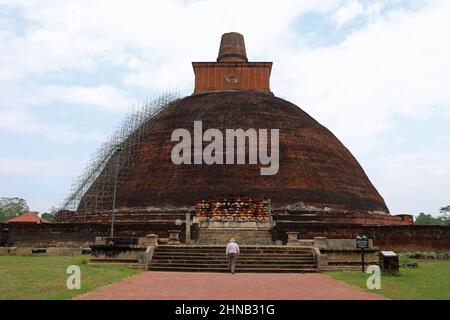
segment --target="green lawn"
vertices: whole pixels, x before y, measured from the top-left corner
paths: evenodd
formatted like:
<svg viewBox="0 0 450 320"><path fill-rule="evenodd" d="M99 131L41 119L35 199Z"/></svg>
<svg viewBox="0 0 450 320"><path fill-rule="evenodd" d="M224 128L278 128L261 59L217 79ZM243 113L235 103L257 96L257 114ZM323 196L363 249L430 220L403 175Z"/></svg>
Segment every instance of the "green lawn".
<svg viewBox="0 0 450 320"><path fill-rule="evenodd" d="M407 268L400 268L400 275L388 275L382 274L381 279L381 290L370 290L366 288L366 282L368 275L361 272L328 272L327 274L334 278L362 288L369 292L379 293L391 299L408 300L443 299L450 300L450 261L442 260L413 260L402 257L400 259L401 262L418 262L419 268L415 269Z"/></svg>
<svg viewBox="0 0 450 320"><path fill-rule="evenodd" d="M85 256L12 256L0 255L0 300L13 299L68 299L91 290L97 287L114 282L137 273L140 271L121 265L87 265L89 257ZM67 277L66 270L69 265L76 265L80 266L81 272L81 290L71 290L67 289L66 284Z"/></svg>

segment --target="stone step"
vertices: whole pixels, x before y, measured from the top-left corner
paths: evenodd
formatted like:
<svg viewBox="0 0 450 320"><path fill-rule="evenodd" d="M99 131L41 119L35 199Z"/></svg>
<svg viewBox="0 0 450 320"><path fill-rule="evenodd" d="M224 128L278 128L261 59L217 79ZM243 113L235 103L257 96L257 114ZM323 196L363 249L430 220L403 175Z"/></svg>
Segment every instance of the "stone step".
<svg viewBox="0 0 450 320"><path fill-rule="evenodd" d="M317 272L317 268L275 268L277 269L271 268L255 268L236 268L236 273L313 273ZM218 268L210 268L188 267L183 266L179 267L164 266L156 267L150 266L150 271L163 271L186 272L221 272L228 273L231 271L227 268L222 267Z"/></svg>
<svg viewBox="0 0 450 320"><path fill-rule="evenodd" d="M243 263L236 263L236 268L254 268L273 269L275 270L289 268L315 268L315 262L305 263L293 263L289 264L275 263L271 263L264 264L258 263L253 263L249 264ZM151 267L188 267L209 268L213 269L218 268L228 268L228 262L218 264L202 263L190 263L176 262L168 263L154 262Z"/></svg>
<svg viewBox="0 0 450 320"><path fill-rule="evenodd" d="M294 250L311 250L311 246L299 246L301 245L295 246L278 246L272 245L274 246L238 246L243 250L256 250L260 251L269 250L281 250L285 251ZM211 245L210 247L206 246L198 246L194 245L190 246L180 245L165 245L167 244L161 245L161 244L157 246L161 249L167 249L180 248L190 250L202 250L200 249L209 250L216 250L225 249L227 245Z"/></svg>
<svg viewBox="0 0 450 320"><path fill-rule="evenodd" d="M312 247L288 246L240 246L240 249L244 251L311 251ZM157 250L172 250L176 248L184 250L205 250L210 251L221 250L225 250L226 246L224 245L219 246L215 245L208 246L188 245L159 245Z"/></svg>
<svg viewBox="0 0 450 320"><path fill-rule="evenodd" d="M286 256L305 255L311 255L312 251L307 252L307 251L292 252L274 251L259 252L255 251L245 251L241 250L240 253L242 255L282 255ZM203 251L191 250L171 250L173 251L167 250L157 250L158 253L165 254L197 254L195 255L204 254L225 254L225 250L211 251L201 250Z"/></svg>
<svg viewBox="0 0 450 320"><path fill-rule="evenodd" d="M165 258L172 257L185 258L208 259L223 259L227 256L223 253L216 254L206 253L202 254L180 253L174 254L155 252L152 258ZM307 255L269 255L247 254L240 254L238 259L264 259L262 258L269 259L293 259L291 260L313 257L311 254Z"/></svg>
<svg viewBox="0 0 450 320"><path fill-rule="evenodd" d="M300 250L296 251L292 250L249 250L241 249L240 252L243 253L253 253L257 254L270 253L294 254L309 254L313 251L312 249L306 250ZM195 249L173 248L175 249L158 249L159 252L196 252L200 253L202 252L221 253L225 253L225 248L222 248L218 250L211 250L203 249L199 250Z"/></svg>
<svg viewBox="0 0 450 320"><path fill-rule="evenodd" d="M272 259L242 259L238 258L237 261L244 263L262 263L260 264L269 263L307 263L316 262L313 258L298 260ZM158 262L164 262L169 263L174 262L197 263L208 263L212 264L223 263L228 263L228 259L169 259L162 259L156 258L151 261Z"/></svg>
<svg viewBox="0 0 450 320"><path fill-rule="evenodd" d="M216 254L207 254L209 253L201 254L194 254L182 253L178 254L160 253L155 252L153 256L154 258L158 257L163 259L172 258L179 258L181 259L185 258L190 259L188 258L197 259L229 259L224 253ZM268 255L246 254L241 254L237 257L240 259L283 259L292 260L310 258L314 258L313 254L307 255Z"/></svg>
<svg viewBox="0 0 450 320"><path fill-rule="evenodd" d="M315 260L313 258L309 258L300 260L288 260L282 259L278 260L268 259L242 259L238 258L238 263L244 263L249 264L253 263L260 264L273 264L275 260L277 262L275 263L286 264L311 263L315 263ZM167 259L153 258L151 263L175 263L173 262L180 263L204 263L213 264L228 263L228 259L171 259Z"/></svg>
<svg viewBox="0 0 450 320"><path fill-rule="evenodd" d="M242 246L240 255L237 261L236 266L239 272L317 272L317 265L311 248L307 247L265 246ZM183 245L179 246L158 246L154 253L150 267L150 270L159 271L188 271L211 272L229 272L227 259L224 246L192 246Z"/></svg>
<svg viewBox="0 0 450 320"><path fill-rule="evenodd" d="M314 251L311 250L306 251L286 251L278 250L268 251L270 250L264 251L257 251L241 250L239 251L243 254L281 254L285 255L302 254L310 254ZM157 251L159 252L174 253L178 252L191 253L220 253L225 254L225 250L224 248L220 250L201 250L177 249L168 250L170 249L166 249L160 250L158 247Z"/></svg>

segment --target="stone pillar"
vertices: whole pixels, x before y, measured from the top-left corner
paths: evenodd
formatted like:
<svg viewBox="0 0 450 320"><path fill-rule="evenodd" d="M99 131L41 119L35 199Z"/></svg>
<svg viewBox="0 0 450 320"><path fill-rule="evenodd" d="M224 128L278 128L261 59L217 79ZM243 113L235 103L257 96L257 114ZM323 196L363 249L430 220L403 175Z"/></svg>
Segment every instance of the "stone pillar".
<svg viewBox="0 0 450 320"><path fill-rule="evenodd" d="M149 234L144 237L139 238L139 240L138 244L141 246L147 247L150 246L157 246L157 243L158 235L154 234Z"/></svg>
<svg viewBox="0 0 450 320"><path fill-rule="evenodd" d="M288 238L287 246L288 245L299 245L298 238L298 236L299 232L287 232Z"/></svg>
<svg viewBox="0 0 450 320"><path fill-rule="evenodd" d="M176 245L181 244L179 240L179 236L181 231L179 230L169 230L169 237L168 244L172 245Z"/></svg>
<svg viewBox="0 0 450 320"><path fill-rule="evenodd" d="M328 244L327 239L326 237L314 237L313 239L314 243L314 247L321 249L325 249L328 248Z"/></svg>
<svg viewBox="0 0 450 320"><path fill-rule="evenodd" d="M148 234L150 235L146 235L148 245L151 245L156 246L157 244L158 235L154 234Z"/></svg>
<svg viewBox="0 0 450 320"><path fill-rule="evenodd" d="M185 225L186 231L185 229L186 238L185 243L187 244L191 244L191 213L187 211L185 221Z"/></svg>
<svg viewBox="0 0 450 320"><path fill-rule="evenodd" d="M107 238L105 237L95 237L95 245L106 245L107 243Z"/></svg>
<svg viewBox="0 0 450 320"><path fill-rule="evenodd" d="M315 247L313 249L314 256L317 264L318 271L328 271L330 270L329 266L329 262L328 255L324 254L321 253L319 248Z"/></svg>

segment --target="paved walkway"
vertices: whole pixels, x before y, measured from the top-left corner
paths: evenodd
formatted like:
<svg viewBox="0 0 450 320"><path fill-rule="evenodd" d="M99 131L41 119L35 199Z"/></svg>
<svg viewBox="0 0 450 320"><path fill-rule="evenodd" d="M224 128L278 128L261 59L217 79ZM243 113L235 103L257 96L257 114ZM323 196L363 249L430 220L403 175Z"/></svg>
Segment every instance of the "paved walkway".
<svg viewBox="0 0 450 320"><path fill-rule="evenodd" d="M119 299L130 299L189 300L242 300L246 299L265 300L276 300L325 299L329 300L342 299L348 300L387 299L382 296L374 293L368 293L322 274L263 274L241 273L232 274L222 273L196 273L166 272L144 272L126 279L120 282L102 287L78 297L78 299L112 300Z"/></svg>

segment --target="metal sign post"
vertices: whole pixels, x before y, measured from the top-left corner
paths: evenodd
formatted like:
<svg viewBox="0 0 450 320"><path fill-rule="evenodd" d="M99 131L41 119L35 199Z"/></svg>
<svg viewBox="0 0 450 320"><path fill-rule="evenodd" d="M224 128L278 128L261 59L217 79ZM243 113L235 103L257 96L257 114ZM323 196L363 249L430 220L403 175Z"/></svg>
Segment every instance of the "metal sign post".
<svg viewBox="0 0 450 320"><path fill-rule="evenodd" d="M362 269L362 273L366 272L365 271L365 267L364 254L364 248L361 248L361 257Z"/></svg>
<svg viewBox="0 0 450 320"><path fill-rule="evenodd" d="M364 274L365 270L364 251L364 249L369 249L369 240L367 235L363 234L361 235L356 237L356 245L358 249L361 249L361 259L362 271Z"/></svg>

